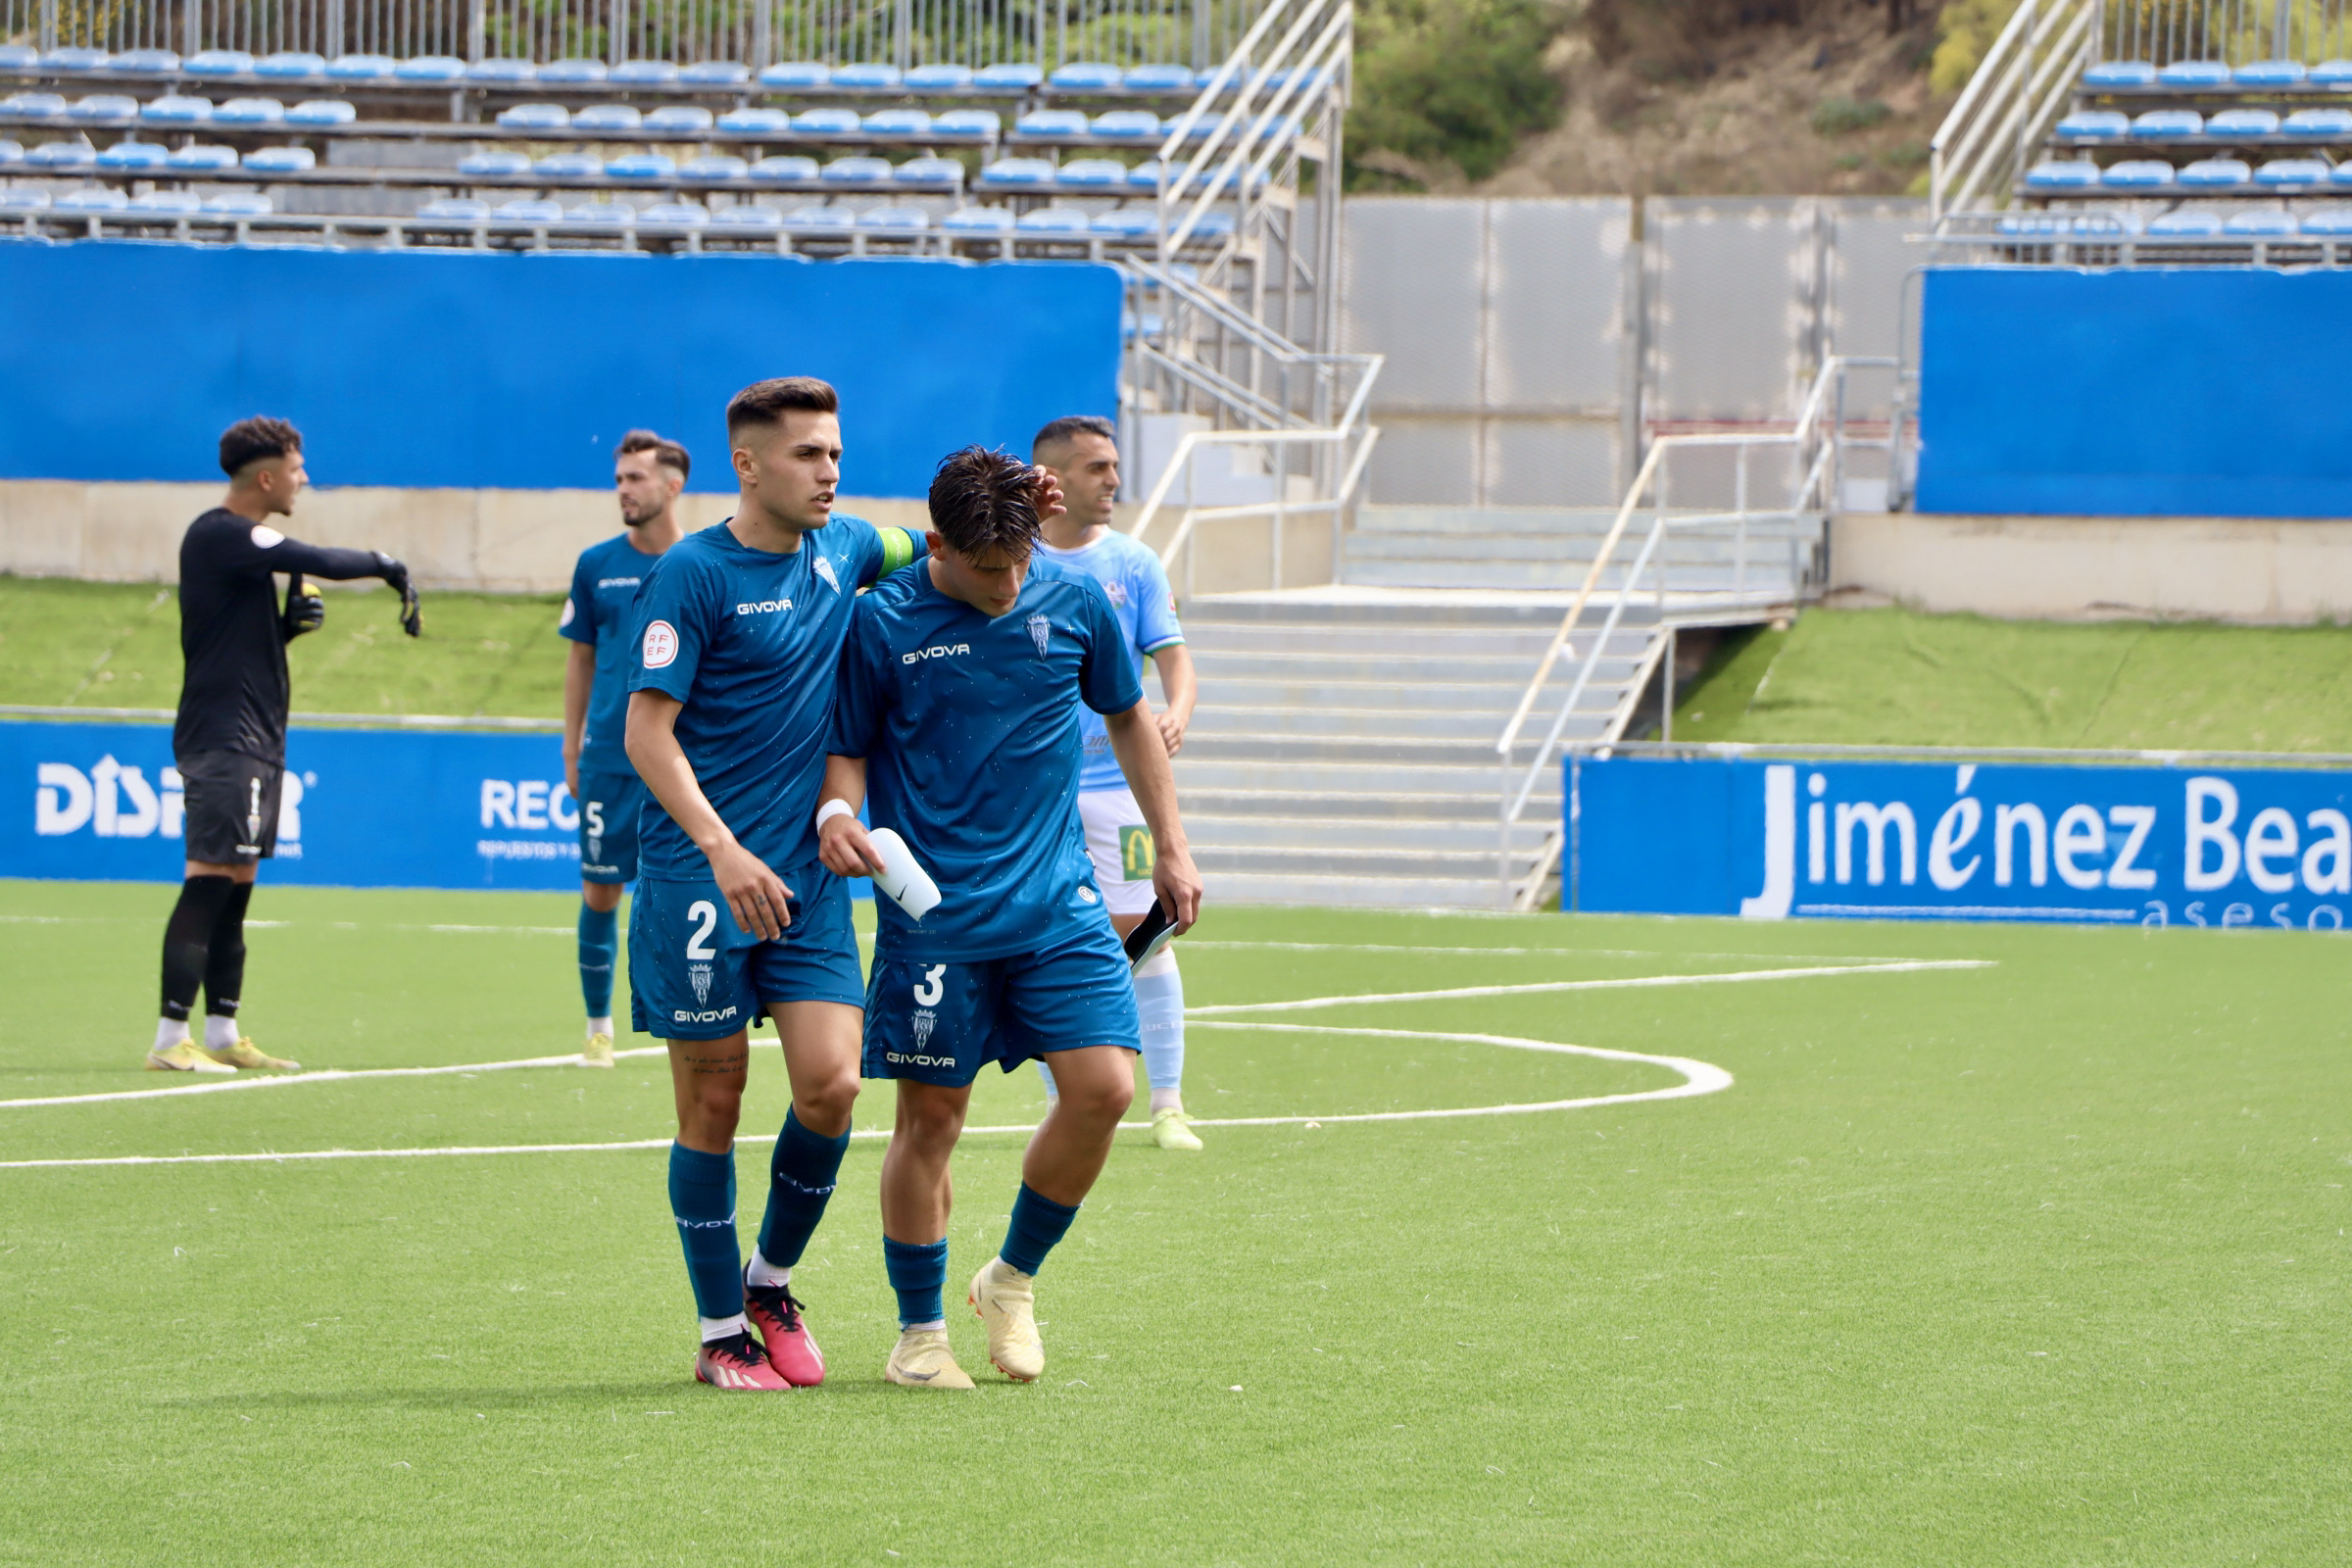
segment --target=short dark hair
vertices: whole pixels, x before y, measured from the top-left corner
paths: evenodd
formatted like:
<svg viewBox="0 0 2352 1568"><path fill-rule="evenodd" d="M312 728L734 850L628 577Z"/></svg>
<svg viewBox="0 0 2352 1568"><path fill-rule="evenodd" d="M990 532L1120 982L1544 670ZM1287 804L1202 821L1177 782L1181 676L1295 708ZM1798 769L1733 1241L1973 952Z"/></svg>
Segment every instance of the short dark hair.
<svg viewBox="0 0 2352 1568"><path fill-rule="evenodd" d="M788 411L838 414L838 394L830 384L814 377L791 376L761 380L745 387L731 399L726 411L726 423L730 439L745 425L775 425Z"/></svg>
<svg viewBox="0 0 2352 1568"><path fill-rule="evenodd" d="M1117 440L1117 430L1114 422L1104 416L1080 415L1057 417L1038 430L1031 443L1032 459L1050 446L1067 443L1084 434L1096 435L1111 441L1115 447Z"/></svg>
<svg viewBox="0 0 2352 1568"><path fill-rule="evenodd" d="M634 429L625 434L615 451L615 458L642 452L652 452L658 465L674 468L683 478L690 477L691 460L686 450L680 445L647 429Z"/></svg>
<svg viewBox="0 0 2352 1568"><path fill-rule="evenodd" d="M276 458L301 451L303 439L294 425L280 418L257 416L236 422L223 431L219 443L219 461L223 473L233 477L250 463Z"/></svg>
<svg viewBox="0 0 2352 1568"><path fill-rule="evenodd" d="M1002 552L1018 561L1030 556L1042 530L1035 503L1036 469L1006 454L974 445L952 453L940 463L929 490L928 503L931 521L953 550L968 560Z"/></svg>

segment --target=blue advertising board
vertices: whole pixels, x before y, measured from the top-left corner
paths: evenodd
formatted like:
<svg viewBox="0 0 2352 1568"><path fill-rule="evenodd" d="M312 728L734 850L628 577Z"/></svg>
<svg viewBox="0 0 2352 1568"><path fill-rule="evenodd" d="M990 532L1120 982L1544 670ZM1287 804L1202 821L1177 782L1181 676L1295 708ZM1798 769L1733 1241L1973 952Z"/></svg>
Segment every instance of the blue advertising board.
<svg viewBox="0 0 2352 1568"><path fill-rule="evenodd" d="M579 885L578 810L565 786L559 735L294 728L289 733L276 857L264 874L269 882L358 887L573 890ZM0 721L0 877L178 882L182 876L182 796L168 725ZM870 883L859 880L852 888L868 896Z"/></svg>
<svg viewBox="0 0 2352 1568"><path fill-rule="evenodd" d="M1784 761L1733 757L1619 756L1569 760L1565 907L1588 911L1711 914L1752 918L1830 917L2009 920L2342 929L2352 897L2352 772L2291 769L1905 761Z"/></svg>

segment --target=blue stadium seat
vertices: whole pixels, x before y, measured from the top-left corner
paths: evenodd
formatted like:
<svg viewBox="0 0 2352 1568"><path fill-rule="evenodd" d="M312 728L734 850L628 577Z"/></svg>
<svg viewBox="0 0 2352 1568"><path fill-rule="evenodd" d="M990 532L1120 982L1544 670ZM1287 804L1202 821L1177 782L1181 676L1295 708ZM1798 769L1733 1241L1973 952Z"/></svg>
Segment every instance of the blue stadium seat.
<svg viewBox="0 0 2352 1568"><path fill-rule="evenodd" d="M295 105L285 113L285 122L292 125L317 126L349 124L356 121L356 108L348 102L341 100L308 100Z"/></svg>
<svg viewBox="0 0 2352 1568"><path fill-rule="evenodd" d="M941 220L939 225L944 230L964 233L1008 233L1014 227L1014 217L1008 210L999 207L965 207L951 213Z"/></svg>
<svg viewBox="0 0 2352 1568"><path fill-rule="evenodd" d="M255 75L274 79L309 79L322 77L326 74L326 62L318 54L301 51L281 51L265 56L253 68Z"/></svg>
<svg viewBox="0 0 2352 1568"><path fill-rule="evenodd" d="M576 111L571 117L572 128L596 131L635 131L643 124L643 113L633 106L620 104L598 104Z"/></svg>
<svg viewBox="0 0 2352 1568"><path fill-rule="evenodd" d="M126 205L126 212L154 216L193 216L202 212L203 200L192 192L174 190L171 191L153 191L132 197Z"/></svg>
<svg viewBox="0 0 2352 1568"><path fill-rule="evenodd" d="M2308 75L2307 68L2300 62L2288 60L2266 60L2238 66L2230 74L2232 82L2242 86L2273 87L2300 85Z"/></svg>
<svg viewBox="0 0 2352 1568"><path fill-rule="evenodd" d="M615 178L644 179L671 179L677 174L676 162L667 155L654 152L634 152L609 160L605 167L607 175Z"/></svg>
<svg viewBox="0 0 2352 1568"><path fill-rule="evenodd" d="M1012 133L1013 139L1056 139L1087 136L1091 131L1087 116L1079 110L1035 110L1016 119Z"/></svg>
<svg viewBox="0 0 2352 1568"><path fill-rule="evenodd" d="M931 117L923 110L903 108L879 111L862 117L861 129L870 134L901 136L927 136L931 129Z"/></svg>
<svg viewBox="0 0 2352 1568"><path fill-rule="evenodd" d="M2178 172L2178 183L2183 187L2198 189L2227 189L2244 185L2252 179L2252 169L2241 159L2208 159L2191 163Z"/></svg>
<svg viewBox="0 0 2352 1568"><path fill-rule="evenodd" d="M774 208L757 204L737 204L718 209L711 214L711 221L716 225L773 230L783 227L783 215Z"/></svg>
<svg viewBox="0 0 2352 1568"><path fill-rule="evenodd" d="M214 107L210 100L200 97L166 93L140 106L138 117L143 122L169 124L193 124L206 122L214 119Z"/></svg>
<svg viewBox="0 0 2352 1568"><path fill-rule="evenodd" d="M681 74L680 68L672 62L660 60L630 59L612 68L608 79L614 84L639 85L667 85L677 82Z"/></svg>
<svg viewBox="0 0 2352 1568"><path fill-rule="evenodd" d="M2279 127L2279 117L2270 109L2238 108L2222 111L2209 118L2205 125L2205 134L2212 137L2267 136L2277 134Z"/></svg>
<svg viewBox="0 0 2352 1568"><path fill-rule="evenodd" d="M933 64L915 67L906 73L905 85L913 91L956 91L969 88L973 79L973 71L965 66L951 64Z"/></svg>
<svg viewBox="0 0 2352 1568"><path fill-rule="evenodd" d="M89 73L106 69L110 59L108 52L102 49L76 46L52 48L41 55L40 64L44 70L56 73Z"/></svg>
<svg viewBox="0 0 2352 1568"><path fill-rule="evenodd" d="M1126 183L1131 190L1157 191L1165 172L1164 165L1155 159L1134 166L1128 170Z"/></svg>
<svg viewBox="0 0 2352 1568"><path fill-rule="evenodd" d="M859 118L855 111L841 108L822 108L800 112L792 117L792 130L805 134L832 136L855 135L862 128Z"/></svg>
<svg viewBox="0 0 2352 1568"><path fill-rule="evenodd" d="M910 185L955 186L960 184L963 174L963 165L954 160L932 157L910 159L897 166L892 173L893 183Z"/></svg>
<svg viewBox="0 0 2352 1568"><path fill-rule="evenodd" d="M1131 345L1139 334L1149 341L1157 342L1164 334L1164 320L1158 314L1123 312L1121 325L1123 343Z"/></svg>
<svg viewBox="0 0 2352 1568"><path fill-rule="evenodd" d="M603 226L621 226L634 222L635 211L628 204L597 201L575 206L565 212L565 222Z"/></svg>
<svg viewBox="0 0 2352 1568"><path fill-rule="evenodd" d="M47 92L19 92L0 102L0 111L16 117L49 119L66 117L69 113L69 102L61 95Z"/></svg>
<svg viewBox="0 0 2352 1568"><path fill-rule="evenodd" d="M2034 165L2027 173L2025 183L2029 189L2041 190L2090 188L2100 183L2099 167L2087 160L2048 161Z"/></svg>
<svg viewBox="0 0 2352 1568"><path fill-rule="evenodd" d="M827 182L854 183L869 183L889 180L892 176L892 168L887 160L873 157L854 156L836 159L826 164L820 172L820 178Z"/></svg>
<svg viewBox="0 0 2352 1568"><path fill-rule="evenodd" d="M995 111L976 109L958 109L934 117L931 129L935 138L946 140L984 140L998 136L1002 125L1001 118Z"/></svg>
<svg viewBox="0 0 2352 1568"><path fill-rule="evenodd" d="M500 126L526 131L552 131L565 129L571 122L570 113L564 105L549 103L525 103L511 106L497 114L496 122Z"/></svg>
<svg viewBox="0 0 2352 1568"><path fill-rule="evenodd" d="M2321 108L2298 110L2288 115L2280 127L2285 134L2318 138L2352 139L2352 110Z"/></svg>
<svg viewBox="0 0 2352 1568"><path fill-rule="evenodd" d="M80 141L56 141L35 146L25 156L25 166L35 169L78 170L94 167L97 154L88 143Z"/></svg>
<svg viewBox="0 0 2352 1568"><path fill-rule="evenodd" d="M2004 237L2050 239L2055 238L2093 237L2119 238L2142 230L2141 220L2130 213L2007 213L1996 221L1996 232Z"/></svg>
<svg viewBox="0 0 2352 1568"><path fill-rule="evenodd" d="M797 209L787 216L786 222L793 228L819 231L844 232L854 229L857 221L855 214L850 209L820 204L813 204Z"/></svg>
<svg viewBox="0 0 2352 1568"><path fill-rule="evenodd" d="M24 158L24 150L22 144L12 139L0 139L0 167L9 167L22 164Z"/></svg>
<svg viewBox="0 0 2352 1568"><path fill-rule="evenodd" d="M2280 186L2326 185L2331 177L2330 166L2321 159L2276 159L2264 163L2255 172L2255 182L2266 187Z"/></svg>
<svg viewBox="0 0 2352 1568"><path fill-rule="evenodd" d="M685 161L679 168L679 177L683 179L710 181L730 181L745 177L748 172L748 165L743 158L724 155L701 155Z"/></svg>
<svg viewBox="0 0 2352 1568"><path fill-rule="evenodd" d="M2157 74L2157 81L2164 86L2190 88L2220 87L2229 85L2231 78L2230 69L2226 63L2216 60L2177 61L2162 68Z"/></svg>
<svg viewBox="0 0 2352 1568"><path fill-rule="evenodd" d="M832 73L832 86L857 89L884 89L900 87L902 80L901 72L894 66L877 63L856 63L835 68Z"/></svg>
<svg viewBox="0 0 2352 1568"><path fill-rule="evenodd" d="M738 86L749 81L751 74L748 66L732 61L700 61L688 65L679 72L677 79L683 84L699 86Z"/></svg>
<svg viewBox="0 0 2352 1568"><path fill-rule="evenodd" d="M49 210L52 205L52 198L46 190L37 188L0 189L0 212L16 212L20 213Z"/></svg>
<svg viewBox="0 0 2352 1568"><path fill-rule="evenodd" d="M679 227L700 227L710 221L708 210L697 204L678 202L651 205L637 213L638 224Z"/></svg>
<svg viewBox="0 0 2352 1568"><path fill-rule="evenodd" d="M797 182L813 180L819 177L819 166L814 158L797 155L764 157L756 162L748 172L751 179L778 182Z"/></svg>
<svg viewBox="0 0 2352 1568"><path fill-rule="evenodd" d="M1096 159L1078 159L1062 165L1057 170L1057 183L1065 187L1091 187L1113 188L1123 184L1127 173L1125 166L1113 160Z"/></svg>
<svg viewBox="0 0 2352 1568"><path fill-rule="evenodd" d="M431 83L445 83L465 80L469 73L466 62L450 56L417 56L399 62L392 72L395 79L407 82Z"/></svg>
<svg viewBox="0 0 2352 1568"><path fill-rule="evenodd" d="M2206 237L2218 235L2224 230L2224 220L2220 214L2199 210L2182 210L2158 217L2149 222L2146 233L2160 237Z"/></svg>
<svg viewBox="0 0 2352 1568"><path fill-rule="evenodd" d="M1204 140L1214 132L1221 118L1213 112L1194 120L1185 134L1186 140ZM1162 132L1166 135L1174 135L1185 122L1185 115L1169 116L1162 123Z"/></svg>
<svg viewBox="0 0 2352 1568"><path fill-rule="evenodd" d="M39 61L39 51L28 45L0 44L0 70L15 72L24 72L36 69Z"/></svg>
<svg viewBox="0 0 2352 1568"><path fill-rule="evenodd" d="M830 84L830 67L818 62L785 62L768 66L759 73L759 80L762 85L779 88L804 89L820 88Z"/></svg>
<svg viewBox="0 0 2352 1568"><path fill-rule="evenodd" d="M2099 174L2096 182L2109 189L2156 189L2169 187L2175 183L2175 171L2170 164L2152 160L2126 161L2112 166Z"/></svg>
<svg viewBox="0 0 2352 1568"><path fill-rule="evenodd" d="M930 215L919 208L885 206L869 210L857 218L859 227L901 229L924 229L930 226Z"/></svg>
<svg viewBox="0 0 2352 1568"><path fill-rule="evenodd" d="M287 117L284 105L276 99L242 97L228 100L215 107L213 119L218 123L243 125L271 125L283 122Z"/></svg>
<svg viewBox="0 0 2352 1568"><path fill-rule="evenodd" d="M203 77L243 75L255 72L255 57L247 51L228 49L206 49L188 58L182 67L188 74Z"/></svg>
<svg viewBox="0 0 2352 1568"><path fill-rule="evenodd" d="M2298 224L2293 215L2283 211L2275 210L2238 213L2226 220L2224 231L2232 236L2260 237L2292 236L2298 232Z"/></svg>
<svg viewBox="0 0 2352 1568"><path fill-rule="evenodd" d="M2093 88L2124 88L2153 85L2157 78L2156 69L2151 63L2135 61L2110 61L2096 64L2086 69L2081 79L2083 86Z"/></svg>
<svg viewBox="0 0 2352 1568"><path fill-rule="evenodd" d="M2339 89L2352 87L2352 60L2340 59L2330 59L2313 68L2309 79L2313 85Z"/></svg>
<svg viewBox="0 0 2352 1568"><path fill-rule="evenodd" d="M457 166L459 174L482 177L502 177L531 173L532 164L527 155L514 151L494 149L471 154L461 159Z"/></svg>
<svg viewBox="0 0 2352 1568"><path fill-rule="evenodd" d="M325 74L329 79L345 81L371 81L391 78L398 65L388 56L360 53L342 55L326 64Z"/></svg>
<svg viewBox="0 0 2352 1568"><path fill-rule="evenodd" d="M55 205L58 211L73 213L98 214L123 212L129 207L128 196L122 191L98 187L85 187L68 193L58 198Z"/></svg>
<svg viewBox="0 0 2352 1568"><path fill-rule="evenodd" d="M2352 188L2352 160L2334 166L2330 172L2330 185L2341 188Z"/></svg>
<svg viewBox="0 0 2352 1568"><path fill-rule="evenodd" d="M535 63L527 60L508 58L492 58L476 62L467 68L466 79L471 82L496 85L515 85L535 81L540 70Z"/></svg>
<svg viewBox="0 0 2352 1568"><path fill-rule="evenodd" d="M171 50L156 48L139 48L114 55L110 63L110 69L121 72L163 74L177 73L181 68L181 58Z"/></svg>
<svg viewBox="0 0 2352 1568"><path fill-rule="evenodd" d="M537 160L532 166L533 172L545 178L566 180L594 179L604 173L604 161L595 155L584 153L567 153L548 156Z"/></svg>
<svg viewBox="0 0 2352 1568"><path fill-rule="evenodd" d="M1052 73L1049 81L1054 88L1066 91L1100 91L1118 88L1122 83L1122 71L1114 65L1098 62L1072 62L1061 66Z"/></svg>
<svg viewBox="0 0 2352 1568"><path fill-rule="evenodd" d="M783 133L791 128L791 115L786 111L769 108L738 108L718 117L716 123L720 130L762 134Z"/></svg>
<svg viewBox="0 0 2352 1568"><path fill-rule="evenodd" d="M582 85L601 84L607 80L610 73L604 62L592 59L570 58L556 61L539 67L536 79L542 84Z"/></svg>
<svg viewBox="0 0 2352 1568"><path fill-rule="evenodd" d="M1037 65L1025 62L994 64L976 72L973 85L980 90L1000 92L1027 90L1042 85L1043 74Z"/></svg>
<svg viewBox="0 0 2352 1568"><path fill-rule="evenodd" d="M218 193L207 197L202 203L202 211L209 216L239 217L259 217L270 215L274 210L274 202L266 193L231 191Z"/></svg>
<svg viewBox="0 0 2352 1568"><path fill-rule="evenodd" d="M111 171L137 171L161 168L168 162L171 149L163 144L123 140L100 151L95 159L97 167Z"/></svg>
<svg viewBox="0 0 2352 1568"><path fill-rule="evenodd" d="M1197 86L1197 79L1191 69L1178 65L1147 65L1129 69L1123 75L1122 83L1128 90L1157 92L1190 92Z"/></svg>
<svg viewBox="0 0 2352 1568"><path fill-rule="evenodd" d="M561 204L552 200L527 198L509 201L496 207L491 215L498 220L508 221L550 222L563 220L564 214Z"/></svg>
<svg viewBox="0 0 2352 1568"><path fill-rule="evenodd" d="M1091 133L1098 138L1134 139L1155 139L1160 133L1159 118L1151 111L1119 110L1102 113L1091 122Z"/></svg>
<svg viewBox="0 0 2352 1568"><path fill-rule="evenodd" d="M311 148L295 146L278 146L257 149L246 153L242 160L243 168L253 172L274 173L309 172L317 167L316 155Z"/></svg>
<svg viewBox="0 0 2352 1568"><path fill-rule="evenodd" d="M644 127L652 131L701 133L709 131L713 123L713 115L710 109L689 105L675 105L658 108L645 117Z"/></svg>
<svg viewBox="0 0 2352 1568"><path fill-rule="evenodd" d="M139 110L137 99L118 94L91 94L76 100L68 111L70 119L77 121L111 121L135 119Z"/></svg>
<svg viewBox="0 0 2352 1568"><path fill-rule="evenodd" d="M460 221L477 221L489 219L491 208L486 201L468 198L444 198L428 202L419 207L415 217L427 220Z"/></svg>
<svg viewBox="0 0 2352 1568"><path fill-rule="evenodd" d="M2132 121L2132 133L2134 137L2161 138L2187 137L2202 134L2205 127L2204 117L2195 111L2183 110L2159 110L2140 114Z"/></svg>
<svg viewBox="0 0 2352 1568"><path fill-rule="evenodd" d="M2300 222L2301 232L2308 235L2342 236L2352 235L2352 208L2337 207L2312 210L2302 215Z"/></svg>
<svg viewBox="0 0 2352 1568"><path fill-rule="evenodd" d="M980 183L986 186L1013 188L1035 188L1049 186L1054 181L1055 168L1050 161L1039 159L1007 158L999 160L984 167L980 173Z"/></svg>
<svg viewBox="0 0 2352 1568"><path fill-rule="evenodd" d="M1021 215L1015 220L1015 229L1021 233L1070 235L1085 235L1091 226L1091 216L1077 208L1046 207Z"/></svg>
<svg viewBox="0 0 2352 1568"><path fill-rule="evenodd" d="M1122 208L1094 216L1090 225L1093 232L1110 237L1139 238L1155 234L1158 230L1157 214L1147 208Z"/></svg>

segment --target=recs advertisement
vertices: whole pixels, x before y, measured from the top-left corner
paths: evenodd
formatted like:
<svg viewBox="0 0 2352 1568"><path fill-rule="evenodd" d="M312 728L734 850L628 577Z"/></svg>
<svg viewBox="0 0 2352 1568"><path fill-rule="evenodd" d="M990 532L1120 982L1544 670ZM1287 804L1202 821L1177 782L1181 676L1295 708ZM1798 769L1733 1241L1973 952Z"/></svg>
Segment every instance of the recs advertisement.
<svg viewBox="0 0 2352 1568"><path fill-rule="evenodd" d="M275 858L262 873L266 882L368 887L576 889L579 879L578 810L565 788L558 736L296 728L290 733ZM0 722L0 876L177 882L182 877L184 798L166 725Z"/></svg>
<svg viewBox="0 0 2352 1568"><path fill-rule="evenodd" d="M2352 904L2352 773L2282 769L1987 764L1969 762L1790 762L1720 758L1621 756L1569 761L1564 907L1587 911L1711 914L1762 919L1827 917L2019 920L2341 930Z"/></svg>

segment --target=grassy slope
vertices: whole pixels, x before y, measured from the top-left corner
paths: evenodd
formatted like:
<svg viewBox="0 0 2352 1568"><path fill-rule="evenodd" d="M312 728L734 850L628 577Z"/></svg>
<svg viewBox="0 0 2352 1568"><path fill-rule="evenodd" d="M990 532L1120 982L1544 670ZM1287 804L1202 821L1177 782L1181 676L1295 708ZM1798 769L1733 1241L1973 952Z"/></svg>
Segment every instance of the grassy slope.
<svg viewBox="0 0 2352 1568"><path fill-rule="evenodd" d="M1212 916L1211 940L1535 948L1492 955L1196 947L1185 960L1194 1004L1739 966L1723 954L1988 956L1998 968L1688 989L1511 996L1280 1014L1289 1023L1493 1032L1706 1058L1739 1080L1712 1098L1509 1118L1212 1130L1200 1157L1124 1147L1040 1287L1052 1361L1041 1385L936 1397L879 1384L890 1329L873 1214L878 1145L854 1144L837 1202L798 1279L834 1368L825 1389L778 1399L715 1396L685 1381L690 1326L658 1152L0 1173L0 1563L1101 1563L2119 1564L2343 1561L2352 1545L2345 1351L2352 990L2336 940L2296 934L1464 918L1238 909ZM253 1026L267 1044L332 1065L479 1061L546 1052L570 1030L568 899L266 889L253 945ZM561 1069L355 1083L0 1113L0 1158L662 1138L669 1102L659 1068L637 1059L609 1074ZM0 884L0 1097L137 1088L165 888ZM1481 1103L1653 1086L1658 1071L1455 1044L1195 1029L1190 1092L1207 1114ZM1000 1233L1019 1140L997 1135L959 1153L954 1268L974 1267ZM990 1077L974 1121L1035 1114L1033 1079ZM781 1116L781 1072L755 1062L751 1128ZM766 1155L754 1142L739 1162L749 1226ZM950 1317L966 1364L979 1367L977 1326ZM885 1094L869 1085L860 1126L886 1120Z"/></svg>

